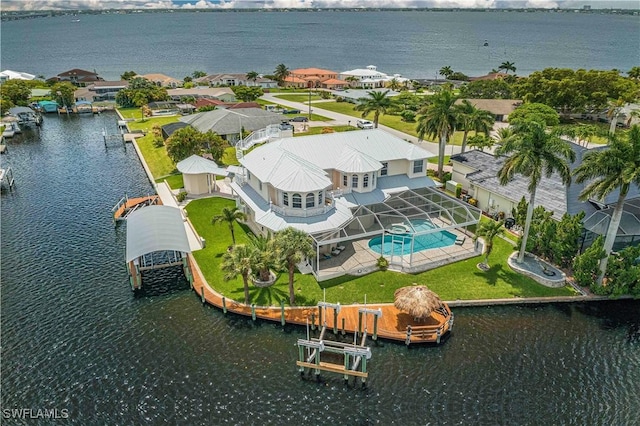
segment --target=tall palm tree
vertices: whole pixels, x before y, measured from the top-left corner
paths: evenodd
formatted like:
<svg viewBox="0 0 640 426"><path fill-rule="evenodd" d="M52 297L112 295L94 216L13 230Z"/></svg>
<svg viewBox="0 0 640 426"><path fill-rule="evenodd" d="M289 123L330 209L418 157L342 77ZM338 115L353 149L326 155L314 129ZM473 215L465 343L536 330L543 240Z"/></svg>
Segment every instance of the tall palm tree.
<svg viewBox="0 0 640 426"><path fill-rule="evenodd" d="M238 209L235 205L233 208L223 208L221 214L213 217L211 221L213 225L220 222L227 222L231 233L233 245L235 245L234 223L238 220L246 220L246 214Z"/></svg>
<svg viewBox="0 0 640 426"><path fill-rule="evenodd" d="M308 234L303 231L290 227L281 231L276 234L275 243L281 257L288 272L289 284L289 290L290 304L294 305L295 301L294 282L294 276L296 265L301 262L304 258L313 256L315 252L312 241Z"/></svg>
<svg viewBox="0 0 640 426"><path fill-rule="evenodd" d="M463 131L463 137L461 149L462 154L466 151L468 133L472 130L476 132L476 134L481 133L488 135L493 126L495 119L493 115L488 111L477 108L466 99L462 101L462 103L456 106L457 120Z"/></svg>
<svg viewBox="0 0 640 426"><path fill-rule="evenodd" d="M431 97L428 104L419 111L417 130L418 136L421 141L426 136L439 139L438 177L442 180L445 152L445 148L450 138L454 133L457 122L457 116L455 106L455 97L452 91L448 90L442 90Z"/></svg>
<svg viewBox="0 0 640 426"><path fill-rule="evenodd" d="M255 84L256 81L259 76L259 73L255 71L251 71L246 74L246 78L251 81Z"/></svg>
<svg viewBox="0 0 640 426"><path fill-rule="evenodd" d="M380 114L386 114L388 108L393 107L393 100L387 96L389 90L385 91L373 91L367 92L368 97L359 98L358 103L354 110L362 111L362 118L366 117L369 113L374 112L374 127L377 128Z"/></svg>
<svg viewBox="0 0 640 426"><path fill-rule="evenodd" d="M356 83L360 81L357 76L350 76L352 75L345 77L345 81L348 82L350 87L353 87L354 85L354 83Z"/></svg>
<svg viewBox="0 0 640 426"><path fill-rule="evenodd" d="M498 173L498 178L501 185L505 185L512 179L515 174L521 174L529 179L528 189L530 196L520 252L518 258L519 264L524 261L527 240L535 205L536 190L543 175L550 177L555 171L559 174L564 184L568 185L571 181L571 173L568 162L574 162L575 154L568 143L564 141L556 134L547 132L544 124L534 121L520 121L514 128L514 135L506 140L497 150L498 155L510 155L505 161Z"/></svg>
<svg viewBox="0 0 640 426"><path fill-rule="evenodd" d="M506 143L509 139L513 137L514 133L513 128L511 127L502 127L497 130L496 133L493 138L496 144L502 145L502 144Z"/></svg>
<svg viewBox="0 0 640 426"><path fill-rule="evenodd" d="M634 125L624 139L612 138L607 149L592 151L585 154L581 164L574 171L577 183L590 182L580 194L580 199L585 200L592 197L596 197L602 199L616 190L620 190L615 204L605 239L604 248L606 255L600 262L600 273L597 282L601 284L607 267L608 258L614 243L622 216L624 203L626 197L632 184L640 185L640 126Z"/></svg>
<svg viewBox="0 0 640 426"><path fill-rule="evenodd" d="M224 280L227 281L234 279L239 275L242 277L244 286L244 303L249 305L249 289L248 280L251 273L251 269L254 262L255 251L251 248L244 245L236 245L232 251L224 253L221 268L224 273Z"/></svg>
<svg viewBox="0 0 640 426"><path fill-rule="evenodd" d="M489 257L493 249L494 237L504 234L504 221L496 221L489 219L480 223L476 230L475 236L474 240L482 236L485 242L484 247L484 251L485 261L484 263L488 269L489 265L488 263Z"/></svg>
<svg viewBox="0 0 640 426"><path fill-rule="evenodd" d="M622 98L618 98L620 99L609 101L608 103L607 112L607 116L610 120L610 126L609 131L610 135L614 135L615 133L618 118L620 117L622 110L626 103Z"/></svg>
<svg viewBox="0 0 640 426"><path fill-rule="evenodd" d="M279 64L276 68L274 74L274 76L279 85L283 85L284 81L290 74L290 72L288 68L283 64Z"/></svg>
<svg viewBox="0 0 640 426"><path fill-rule="evenodd" d="M451 67L449 66L444 66L439 70L439 74L446 78L447 80L453 73L453 71Z"/></svg>
<svg viewBox="0 0 640 426"><path fill-rule="evenodd" d="M507 75L509 71L513 71L515 75L516 69L516 68L513 62L505 61L498 67L498 70L504 70Z"/></svg>
<svg viewBox="0 0 640 426"><path fill-rule="evenodd" d="M397 91L401 90L403 86L399 81L397 78L393 78L387 83L386 88L387 86L390 90Z"/></svg>
<svg viewBox="0 0 640 426"><path fill-rule="evenodd" d="M253 235L250 236L251 245L254 250L254 261L253 266L257 271L258 278L262 281L268 281L271 277L271 269L278 269L279 265L278 257L278 251L275 246L275 241L270 232L266 237L261 235L257 236Z"/></svg>

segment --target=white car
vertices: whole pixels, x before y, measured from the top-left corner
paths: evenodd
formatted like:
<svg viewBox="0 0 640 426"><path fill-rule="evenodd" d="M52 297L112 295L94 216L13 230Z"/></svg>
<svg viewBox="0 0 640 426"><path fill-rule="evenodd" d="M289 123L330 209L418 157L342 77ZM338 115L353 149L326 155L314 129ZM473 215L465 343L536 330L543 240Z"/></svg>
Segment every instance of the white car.
<svg viewBox="0 0 640 426"><path fill-rule="evenodd" d="M372 129L375 127L374 126L373 122L366 120L357 120L356 124L358 128L363 129Z"/></svg>

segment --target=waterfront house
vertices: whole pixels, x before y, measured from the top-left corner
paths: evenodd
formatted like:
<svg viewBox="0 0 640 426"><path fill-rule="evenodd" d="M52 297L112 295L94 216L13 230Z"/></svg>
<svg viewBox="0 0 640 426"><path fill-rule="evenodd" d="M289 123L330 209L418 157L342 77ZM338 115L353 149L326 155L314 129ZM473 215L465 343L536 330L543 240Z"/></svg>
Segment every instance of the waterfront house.
<svg viewBox="0 0 640 426"><path fill-rule="evenodd" d="M284 79L283 83L284 87L297 88L307 88L309 83L305 80L301 78L289 75Z"/></svg>
<svg viewBox="0 0 640 426"><path fill-rule="evenodd" d="M338 79L338 73L330 70L317 68L302 68L291 70L289 76L285 81L290 82L297 85L304 81L305 87L312 88L318 88L322 87L327 88L335 88L342 87L347 84L345 81Z"/></svg>
<svg viewBox="0 0 640 426"><path fill-rule="evenodd" d="M34 80L36 76L25 72L14 71L10 70L5 70L0 73L0 84L8 80L14 79L25 80Z"/></svg>
<svg viewBox="0 0 640 426"><path fill-rule="evenodd" d="M424 270L437 263L474 254L473 244L432 251L418 248L418 239L428 235L438 238L444 228L449 230L447 238L453 238L448 245L453 245L456 230L479 221L480 210L445 195L426 174L426 162L433 154L379 129L284 138L262 145L239 158L244 171L235 174L231 187L237 196L237 204L247 215L247 223L256 234L265 234L293 227L307 232L314 240L316 255L305 267L320 280L347 274L363 274L376 269L376 260L384 253L394 267L406 271Z"/></svg>
<svg viewBox="0 0 640 426"><path fill-rule="evenodd" d="M194 114L178 118L181 122L189 124L201 132L213 131L232 144L239 140L241 132L251 132L265 128L270 125L279 124L285 119L281 114L274 113L258 108L246 108L244 109L218 109Z"/></svg>
<svg viewBox="0 0 640 426"><path fill-rule="evenodd" d="M474 81L491 80L503 79L509 76L510 75L506 73L496 72L494 73L490 73L486 75L482 76L474 77L470 77L469 80L470 82Z"/></svg>
<svg viewBox="0 0 640 426"><path fill-rule="evenodd" d="M183 100L186 98L195 98L196 100L201 98L210 99L216 99L225 102L235 102L236 100L235 95L231 89L227 87L221 87L217 88L213 87L194 87L189 89L183 88L168 89L167 92L170 98L177 101Z"/></svg>
<svg viewBox="0 0 640 426"><path fill-rule="evenodd" d="M63 72L51 78L47 79L47 82L69 82L79 87L84 87L95 82L100 81L105 81L95 72L79 69L71 69L71 70Z"/></svg>
<svg viewBox="0 0 640 426"><path fill-rule="evenodd" d="M151 102L147 105L151 111L152 116L160 116L175 115L180 114L182 110L179 103L175 101L158 101L156 102Z"/></svg>
<svg viewBox="0 0 640 426"><path fill-rule="evenodd" d="M260 87L264 89L277 88L277 82L260 76L255 81L247 78L246 74L232 73L226 74L212 74L196 79L195 82L199 84L206 84L210 86L237 86Z"/></svg>
<svg viewBox="0 0 640 426"><path fill-rule="evenodd" d="M161 87L170 88L174 88L182 86L183 82L177 79L163 74L157 73L152 73L150 74L140 75L137 77L142 77L155 84L156 86Z"/></svg>
<svg viewBox="0 0 640 426"><path fill-rule="evenodd" d="M342 98L344 101L352 103L358 103L361 98L367 98L372 90L354 89L347 89L349 90L337 91L331 91L334 96ZM399 95L401 93L386 89L382 89L382 91L387 91L387 97L391 98Z"/></svg>
<svg viewBox="0 0 640 426"><path fill-rule="evenodd" d="M504 122L508 122L508 117L518 106L522 105L522 100L514 99L467 99L473 106L479 109L488 111L494 115L495 121ZM459 105L464 100L458 99L455 103Z"/></svg>
<svg viewBox="0 0 640 426"><path fill-rule="evenodd" d="M391 76L385 73L378 71L376 66L370 65L363 69L355 69L339 73L339 78L346 81L350 78L354 78L357 79L356 86L365 89L383 88L394 79L400 83L403 84L410 80L402 77L400 74L395 74Z"/></svg>
<svg viewBox="0 0 640 426"><path fill-rule="evenodd" d="M84 87L78 88L74 93L75 101L86 101L90 102L105 101L115 101L118 91L128 88L129 82L127 81L97 81Z"/></svg>
<svg viewBox="0 0 640 426"><path fill-rule="evenodd" d="M465 193L464 199L474 198L479 208L490 215L502 213L507 217L512 216L512 211L524 196L528 202L529 196L528 188L529 180L521 175L517 175L506 185L500 185L497 175L506 158L476 150L472 150L450 157L453 166L452 180L460 184ZM542 176L536 192L536 206L540 206L553 213L553 218L559 221L564 213L574 215L584 211L585 215L583 222L586 231L583 246L587 248L597 235L604 235L618 195L617 190L602 200L579 201L578 197L586 185L574 182L569 186L564 185L559 175L554 174L550 177ZM626 245L640 243L640 190L635 186L630 189L625 208L625 212L614 247L618 249ZM570 144L576 155L576 160L569 166L572 170L580 164L585 153L589 150L571 142ZM606 149L605 145L594 149Z"/></svg>
<svg viewBox="0 0 640 426"><path fill-rule="evenodd" d="M189 124L181 122L173 122L162 126L161 129L163 140L167 140L174 132L185 127L189 127Z"/></svg>

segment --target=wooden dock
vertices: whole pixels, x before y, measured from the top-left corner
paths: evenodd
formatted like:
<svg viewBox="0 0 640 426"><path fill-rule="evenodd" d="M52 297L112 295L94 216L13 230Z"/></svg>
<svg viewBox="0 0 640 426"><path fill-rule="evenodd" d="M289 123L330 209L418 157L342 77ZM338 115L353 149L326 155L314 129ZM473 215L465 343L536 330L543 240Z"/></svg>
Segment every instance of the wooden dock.
<svg viewBox="0 0 640 426"><path fill-rule="evenodd" d="M450 332L453 326L453 315L447 305L443 313L435 312L426 320L417 321L409 315L399 310L392 304L366 304L367 310L380 310L382 314L377 321L377 325L374 330L374 315L362 315L358 311L366 306L359 304L341 306L340 313L336 315L335 310L327 309L322 313L320 307L285 307L284 303L279 307L266 307L250 306L228 299L211 289L204 279L198 265L189 254L189 262L193 277L193 288L204 303L208 303L221 309L226 313L229 312L258 319L290 324L303 325L309 324L320 329L324 325L336 333L356 333L361 334L366 331L374 339L379 338L401 342L407 344L440 343L442 337Z"/></svg>

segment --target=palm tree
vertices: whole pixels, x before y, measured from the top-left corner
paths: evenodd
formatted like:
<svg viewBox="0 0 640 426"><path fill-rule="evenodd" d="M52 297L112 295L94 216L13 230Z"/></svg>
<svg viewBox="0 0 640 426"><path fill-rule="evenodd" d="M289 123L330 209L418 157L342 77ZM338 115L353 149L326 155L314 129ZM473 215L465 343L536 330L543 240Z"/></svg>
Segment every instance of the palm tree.
<svg viewBox="0 0 640 426"><path fill-rule="evenodd" d="M523 262L526 249L526 244L534 210L536 190L544 173L545 177L550 177L554 172L558 173L565 185L570 184L571 174L568 161L574 162L575 154L568 143L564 141L556 134L547 132L544 124L533 121L521 121L514 128L514 135L503 142L496 152L500 155L510 155L505 161L498 173L498 178L501 185L506 185L512 179L515 174L520 174L530 179L528 189L530 196L520 252L518 258L518 264Z"/></svg>
<svg viewBox="0 0 640 426"><path fill-rule="evenodd" d="M385 91L373 91L367 92L368 97L359 98L358 103L354 110L362 111L362 117L365 118L369 113L374 112L374 127L377 128L380 114L386 114L388 108L394 105L391 98L387 97L389 90Z"/></svg>
<svg viewBox="0 0 640 426"><path fill-rule="evenodd" d="M640 109L634 109L629 112L626 125L630 127L633 120L633 118L640 118Z"/></svg>
<svg viewBox="0 0 640 426"><path fill-rule="evenodd" d="M221 214L213 217L211 221L213 225L220 222L227 222L231 233L233 245L235 245L234 224L237 220L246 220L246 214L238 209L235 205L233 208L223 208Z"/></svg>
<svg viewBox="0 0 640 426"><path fill-rule="evenodd" d="M451 90L442 90L431 97L428 104L419 111L417 131L420 141L426 136L434 138L438 136L439 140L438 177L442 180L445 152L445 148L452 134L454 133L457 122L455 103L456 98Z"/></svg>
<svg viewBox="0 0 640 426"><path fill-rule="evenodd" d="M493 139L483 134L477 134L469 138L468 142L468 146L479 150L483 152L485 148L488 149L492 147L496 143Z"/></svg>
<svg viewBox="0 0 640 426"><path fill-rule="evenodd" d="M620 99L610 101L608 102L607 116L610 120L610 126L609 131L610 135L614 135L615 133L617 122L622 110L626 103L622 98L618 98Z"/></svg>
<svg viewBox="0 0 640 426"><path fill-rule="evenodd" d="M492 128L495 120L493 115L488 111L477 108L466 99L462 101L462 103L456 106L457 116L457 120L464 132L461 149L462 154L466 151L467 139L469 131L474 130L476 134L481 133L487 135Z"/></svg>
<svg viewBox="0 0 640 426"><path fill-rule="evenodd" d="M498 70L504 70L507 75L509 71L513 71L515 75L516 69L516 67L515 67L513 62L505 61L498 67Z"/></svg>
<svg viewBox="0 0 640 426"><path fill-rule="evenodd" d="M251 81L255 84L255 83L258 77L259 79L259 74L255 71L251 71L246 74L246 78Z"/></svg>
<svg viewBox="0 0 640 426"><path fill-rule="evenodd" d="M449 66L444 66L439 70L439 74L445 77L445 79L448 79L451 74L453 74L453 71L451 67Z"/></svg>
<svg viewBox="0 0 640 426"><path fill-rule="evenodd" d="M283 85L284 81L290 74L290 72L288 68L283 64L279 64L276 68L274 74L274 76L279 85Z"/></svg>
<svg viewBox="0 0 640 426"><path fill-rule="evenodd" d="M511 127L502 127L497 130L496 133L493 138L496 144L502 145L502 144L506 143L509 139L513 137L514 133L513 128Z"/></svg>
<svg viewBox="0 0 640 426"><path fill-rule="evenodd" d="M254 235L250 236L251 245L254 250L254 259L253 266L257 271L258 278L262 281L269 281L271 277L271 269L278 269L279 264L278 259L278 252L275 246L275 242L270 233L266 237L261 235L257 236Z"/></svg>
<svg viewBox="0 0 640 426"><path fill-rule="evenodd" d="M290 227L281 231L276 234L275 243L282 259L288 271L290 304L294 305L295 301L294 282L294 273L297 264L301 262L304 258L313 256L315 252L312 241L308 234L303 231Z"/></svg>
<svg viewBox="0 0 640 426"><path fill-rule="evenodd" d="M395 91L399 91L403 87L401 83L399 82L397 78L393 78L387 83L386 87L387 87L391 90Z"/></svg>
<svg viewBox="0 0 640 426"><path fill-rule="evenodd" d="M242 277L244 286L244 303L249 305L249 289L248 280L251 272L251 268L254 261L255 251L252 249L244 245L237 245L230 251L224 253L221 268L225 273L224 280L227 281L234 279L239 275Z"/></svg>
<svg viewBox="0 0 640 426"><path fill-rule="evenodd" d="M356 76L347 76L345 79L346 82L348 82L350 87L353 87L354 83L356 83L360 81Z"/></svg>
<svg viewBox="0 0 640 426"><path fill-rule="evenodd" d="M636 80L640 80L640 66L633 66L627 73L629 78Z"/></svg>
<svg viewBox="0 0 640 426"><path fill-rule="evenodd" d="M493 241L495 237L504 234L504 229L503 227L504 221L496 221L489 219L480 223L476 230L474 240L477 240L478 237L483 237L484 241L485 241L483 253L485 257L484 265L489 268L488 260L493 248Z"/></svg>
<svg viewBox="0 0 640 426"><path fill-rule="evenodd" d="M580 199L584 200L594 197L602 199L616 190L620 191L610 220L604 245L606 256L600 260L600 273L597 282L601 284L607 267L608 257L613 247L622 216L624 203L626 197L632 184L640 185L640 126L634 125L624 139L611 138L608 149L592 151L585 154L581 164L574 171L577 183L590 182L580 194Z"/></svg>

